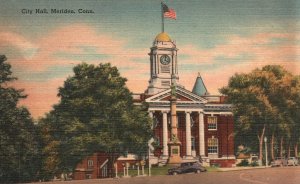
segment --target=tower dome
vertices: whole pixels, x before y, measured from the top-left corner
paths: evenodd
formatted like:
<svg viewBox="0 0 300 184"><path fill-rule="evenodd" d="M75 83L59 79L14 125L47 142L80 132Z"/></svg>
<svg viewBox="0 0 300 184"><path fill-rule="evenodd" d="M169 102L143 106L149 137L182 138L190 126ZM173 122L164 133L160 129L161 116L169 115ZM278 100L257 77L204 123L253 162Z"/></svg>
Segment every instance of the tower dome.
<svg viewBox="0 0 300 184"><path fill-rule="evenodd" d="M163 33L160 33L156 36L155 41L162 42L171 42L171 38L170 37L166 32L161 32Z"/></svg>

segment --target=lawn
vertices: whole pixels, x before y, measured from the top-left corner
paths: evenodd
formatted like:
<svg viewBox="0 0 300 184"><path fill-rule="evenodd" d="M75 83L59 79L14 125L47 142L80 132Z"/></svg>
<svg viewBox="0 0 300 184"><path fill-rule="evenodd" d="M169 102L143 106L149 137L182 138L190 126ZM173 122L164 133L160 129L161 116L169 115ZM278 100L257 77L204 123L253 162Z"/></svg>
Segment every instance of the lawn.
<svg viewBox="0 0 300 184"><path fill-rule="evenodd" d="M168 169L173 167L175 166L167 165L166 166L158 167L152 167L151 170L151 174L152 176L161 175L167 175L168 173ZM138 176L138 172L136 168L134 169L130 168L128 172L130 174L128 175L133 177ZM206 167L207 171L210 172L217 172L219 171L218 167ZM145 176L146 175L150 174L147 172L149 171L148 168L145 167L144 172ZM142 175L142 170L143 169L139 168L140 169L139 174ZM123 176L123 173L119 173L118 176L121 177Z"/></svg>

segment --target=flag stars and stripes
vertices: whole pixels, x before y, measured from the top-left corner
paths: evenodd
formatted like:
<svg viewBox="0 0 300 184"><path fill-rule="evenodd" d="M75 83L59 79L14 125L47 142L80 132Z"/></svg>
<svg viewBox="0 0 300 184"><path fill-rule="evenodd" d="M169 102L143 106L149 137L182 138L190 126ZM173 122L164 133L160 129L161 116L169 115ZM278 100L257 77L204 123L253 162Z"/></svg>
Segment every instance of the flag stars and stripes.
<svg viewBox="0 0 300 184"><path fill-rule="evenodd" d="M176 13L174 9L170 8L167 8L169 7L165 4L164 3L160 4L162 5L163 14L165 18L177 19L176 18Z"/></svg>
<svg viewBox="0 0 300 184"><path fill-rule="evenodd" d="M164 12L164 17L167 18L176 19L176 13L174 9L171 8L170 7L168 12Z"/></svg>

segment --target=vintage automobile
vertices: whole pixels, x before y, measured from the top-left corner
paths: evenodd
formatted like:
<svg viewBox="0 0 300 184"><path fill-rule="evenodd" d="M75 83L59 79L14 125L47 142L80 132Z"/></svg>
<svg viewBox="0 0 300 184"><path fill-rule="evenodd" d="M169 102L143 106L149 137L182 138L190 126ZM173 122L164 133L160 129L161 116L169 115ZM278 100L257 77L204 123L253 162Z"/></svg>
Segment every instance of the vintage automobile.
<svg viewBox="0 0 300 184"><path fill-rule="evenodd" d="M282 157L276 157L278 158L274 158L276 159L272 161L271 164L272 167L285 166L289 165L288 164L288 160L286 158Z"/></svg>
<svg viewBox="0 0 300 184"><path fill-rule="evenodd" d="M174 175L186 173L198 173L207 171L205 167L202 166L200 162L194 161L196 162L188 162L180 163L182 164L178 167L172 168L168 170L168 174L170 175Z"/></svg>
<svg viewBox="0 0 300 184"><path fill-rule="evenodd" d="M288 164L286 165L291 166L298 166L299 164L299 162L297 158L293 157L289 157L288 162Z"/></svg>

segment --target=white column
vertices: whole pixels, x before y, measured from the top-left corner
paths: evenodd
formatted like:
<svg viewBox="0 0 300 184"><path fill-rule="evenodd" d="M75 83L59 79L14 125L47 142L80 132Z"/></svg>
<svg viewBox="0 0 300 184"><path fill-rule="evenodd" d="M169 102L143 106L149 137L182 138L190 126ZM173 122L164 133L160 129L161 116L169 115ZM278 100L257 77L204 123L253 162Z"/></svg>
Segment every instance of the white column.
<svg viewBox="0 0 300 184"><path fill-rule="evenodd" d="M205 135L204 131L205 133L204 128L204 117L203 112L199 112L199 147L200 151L199 149L200 156L205 156L205 142L204 138L205 136L204 133Z"/></svg>
<svg viewBox="0 0 300 184"><path fill-rule="evenodd" d="M155 73L156 75L159 74L159 62L158 64L159 60L157 53L156 55L155 64L155 68L156 72Z"/></svg>
<svg viewBox="0 0 300 184"><path fill-rule="evenodd" d="M186 116L186 156L191 156L191 123L190 112L185 112Z"/></svg>
<svg viewBox="0 0 300 184"><path fill-rule="evenodd" d="M153 112L151 111L149 111L149 116L151 120L151 129L154 129L153 116Z"/></svg>
<svg viewBox="0 0 300 184"><path fill-rule="evenodd" d="M153 136L148 142L148 152L149 166L150 164L150 156L153 156L154 155L153 151L154 152L153 148L154 149L152 145L151 147L151 144L154 140ZM153 112L151 111L147 112L149 113L149 116L151 120L151 128L153 131L154 134L154 127L155 129L154 125Z"/></svg>
<svg viewBox="0 0 300 184"><path fill-rule="evenodd" d="M168 132L167 117L167 113L165 110L163 113L163 156L168 156Z"/></svg>

